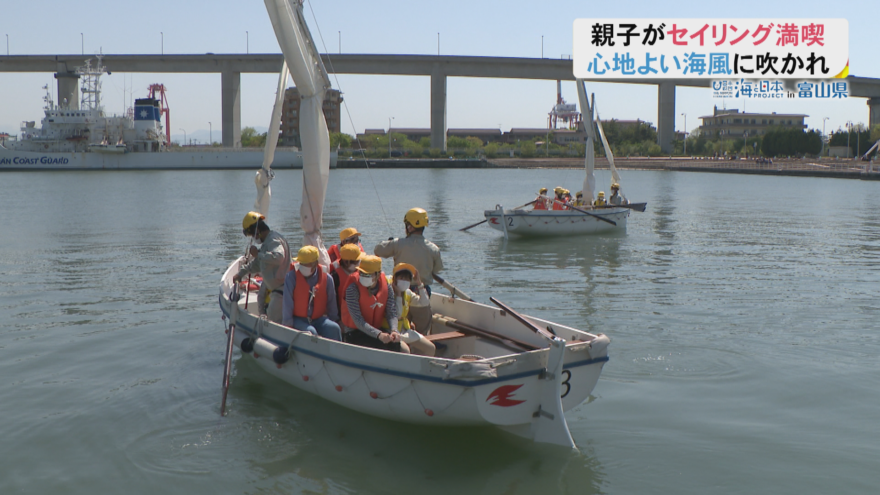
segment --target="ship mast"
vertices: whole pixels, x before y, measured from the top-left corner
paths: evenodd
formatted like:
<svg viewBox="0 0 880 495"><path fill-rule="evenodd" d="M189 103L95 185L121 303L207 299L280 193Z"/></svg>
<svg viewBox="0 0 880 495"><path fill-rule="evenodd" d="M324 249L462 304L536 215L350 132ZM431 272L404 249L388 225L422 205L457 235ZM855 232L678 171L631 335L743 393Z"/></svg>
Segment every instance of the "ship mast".
<svg viewBox="0 0 880 495"><path fill-rule="evenodd" d="M100 77L106 70L102 63L103 54L96 55L97 63L95 67L91 67L91 59L87 59L84 66L76 67L76 72L82 79L81 92L82 94L80 106L80 110L90 110L101 111L101 84Z"/></svg>

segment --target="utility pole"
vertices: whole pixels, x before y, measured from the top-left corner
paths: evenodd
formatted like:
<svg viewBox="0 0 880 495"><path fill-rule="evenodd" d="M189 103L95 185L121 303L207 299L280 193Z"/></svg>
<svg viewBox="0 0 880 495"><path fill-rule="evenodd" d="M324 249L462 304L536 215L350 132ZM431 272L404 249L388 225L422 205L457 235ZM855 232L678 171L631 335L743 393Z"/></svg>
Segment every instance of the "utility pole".
<svg viewBox="0 0 880 495"><path fill-rule="evenodd" d="M246 54L249 54L249 33L250 32L246 31Z"/></svg>
<svg viewBox="0 0 880 495"><path fill-rule="evenodd" d="M164 32L160 32L161 38L161 54L164 55Z"/></svg>
<svg viewBox="0 0 880 495"><path fill-rule="evenodd" d="M850 151L850 138L852 131L852 122L848 120L847 125L849 128L847 135L847 158L851 158L849 157Z"/></svg>
<svg viewBox="0 0 880 495"><path fill-rule="evenodd" d="M209 122L209 146L213 146L212 129L212 124L213 123Z"/></svg>
<svg viewBox="0 0 880 495"><path fill-rule="evenodd" d="M824 155L825 144L826 140L825 127L825 122L830 119L828 117L824 117L823 119L823 123L822 144L822 149L820 153L820 156Z"/></svg>
<svg viewBox="0 0 880 495"><path fill-rule="evenodd" d="M684 113L680 114L684 116L684 138L683 143L684 141L683 155L687 155L686 149L688 130L687 132L686 117L686 113Z"/></svg>
<svg viewBox="0 0 880 495"><path fill-rule="evenodd" d="M184 142L183 146L186 146L187 136L186 130L182 128L179 129L184 132L185 136Z"/></svg>
<svg viewBox="0 0 880 495"><path fill-rule="evenodd" d="M389 117L388 121L389 123L388 132L389 152L389 160L391 157L391 153L392 149L391 144L391 120L395 118L393 117Z"/></svg>
<svg viewBox="0 0 880 495"><path fill-rule="evenodd" d="M437 54L439 57L440 53L440 34L438 31L437 36Z"/></svg>
<svg viewBox="0 0 880 495"><path fill-rule="evenodd" d="M81 34L81 50L83 56L84 54L84 37L83 33L79 33ZM7 38L8 40L8 36L7 34ZM7 54L8 56L8 53Z"/></svg>
<svg viewBox="0 0 880 495"><path fill-rule="evenodd" d="M541 39L541 56L542 60L544 58L543 53L544 55L544 37L542 34Z"/></svg>

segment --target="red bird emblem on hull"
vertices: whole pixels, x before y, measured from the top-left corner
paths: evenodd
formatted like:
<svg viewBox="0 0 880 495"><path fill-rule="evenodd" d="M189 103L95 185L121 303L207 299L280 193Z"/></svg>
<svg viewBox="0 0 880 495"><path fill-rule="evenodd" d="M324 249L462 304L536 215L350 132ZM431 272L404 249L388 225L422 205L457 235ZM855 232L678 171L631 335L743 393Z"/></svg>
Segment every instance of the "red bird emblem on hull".
<svg viewBox="0 0 880 495"><path fill-rule="evenodd" d="M486 400L487 402L493 399L495 399L489 404L502 407L510 407L525 402L524 400L515 400L511 398L514 394L514 392L523 386L523 384L518 385L507 385L499 387L489 394Z"/></svg>

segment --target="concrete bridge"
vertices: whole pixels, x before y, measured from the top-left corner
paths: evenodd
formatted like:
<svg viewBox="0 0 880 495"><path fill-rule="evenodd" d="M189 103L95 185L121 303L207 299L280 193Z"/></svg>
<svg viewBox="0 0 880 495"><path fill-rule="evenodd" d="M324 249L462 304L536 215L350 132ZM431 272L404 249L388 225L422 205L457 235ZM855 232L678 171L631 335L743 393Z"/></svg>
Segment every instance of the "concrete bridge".
<svg viewBox="0 0 880 495"><path fill-rule="evenodd" d="M554 80L574 80L571 60L497 57L412 55L324 54L323 59L328 72L340 74L394 75L431 76L431 146L446 150L446 82L448 77L479 77ZM104 55L104 64L113 71L153 73L219 73L221 77L222 132L223 146L240 146L240 73L279 73L282 63L282 54L207 54L202 55ZM0 57L0 72L54 72L58 83L58 101L78 102L78 77L73 70L84 62L83 55L18 55ZM600 79L595 81L635 84L649 84L658 86L658 143L664 152L671 152L674 130L676 86L711 87L710 79ZM880 124L880 78L849 77L850 96L868 98L870 125Z"/></svg>

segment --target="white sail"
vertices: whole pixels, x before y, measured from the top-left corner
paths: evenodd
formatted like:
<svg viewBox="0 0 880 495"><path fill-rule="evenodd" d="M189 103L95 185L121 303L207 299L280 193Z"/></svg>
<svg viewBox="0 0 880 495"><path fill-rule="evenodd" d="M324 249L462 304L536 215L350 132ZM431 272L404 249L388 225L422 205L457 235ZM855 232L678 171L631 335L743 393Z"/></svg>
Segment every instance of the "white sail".
<svg viewBox="0 0 880 495"><path fill-rule="evenodd" d="M255 183L257 190L257 198L254 205L255 210L268 217L271 198L271 191L270 182L274 177L274 173L271 169L277 144L285 89L289 76L289 70L285 60L280 73L275 102L264 149L264 155L261 169L256 174Z"/></svg>
<svg viewBox="0 0 880 495"><path fill-rule="evenodd" d="M330 156L329 133L322 109L325 92L330 86L330 81L302 15L302 2L298 0L264 0L274 30L286 62L302 100L299 111L299 121L303 160L303 191L300 215L301 225L304 232L304 244L316 246L320 251L319 263L326 265L330 263L321 235L324 202L329 178Z"/></svg>
<svg viewBox="0 0 880 495"><path fill-rule="evenodd" d="M596 110L596 114L597 118L596 121L598 125L598 129L609 164L609 166L612 176L612 183L620 183L620 177L614 164L614 160L613 153L607 140L602 127L601 123L601 119L599 117L598 110Z"/></svg>
<svg viewBox="0 0 880 495"><path fill-rule="evenodd" d="M594 147L595 135L593 117L593 112L588 100L583 79L577 79L577 85L578 97L580 102L582 115L584 116L584 124L586 133L585 162L585 166L586 172L582 190L584 202L588 204L592 204L594 199L595 181L594 169L595 163L595 151Z"/></svg>

